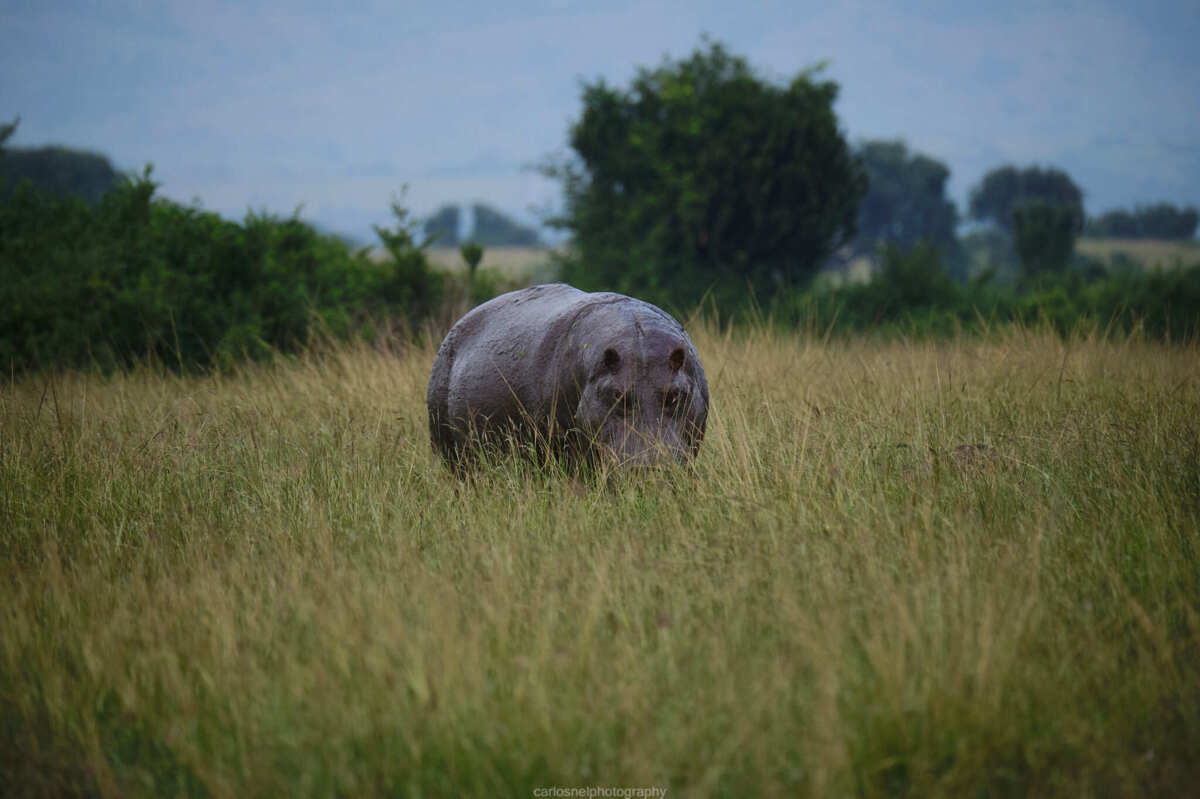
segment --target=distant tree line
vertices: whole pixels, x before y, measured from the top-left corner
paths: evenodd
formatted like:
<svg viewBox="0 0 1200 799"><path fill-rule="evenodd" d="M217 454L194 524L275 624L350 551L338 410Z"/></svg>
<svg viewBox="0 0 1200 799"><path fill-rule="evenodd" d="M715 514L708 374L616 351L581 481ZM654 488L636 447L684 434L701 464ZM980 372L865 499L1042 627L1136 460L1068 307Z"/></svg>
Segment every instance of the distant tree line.
<svg viewBox="0 0 1200 799"><path fill-rule="evenodd" d="M1034 273L1020 284L1005 286L990 281L986 274L963 283L950 278L935 247L922 243L907 251L892 247L883 247L879 272L871 282L834 288L818 285L806 291L780 294L765 308L774 323L787 328L800 326L826 333L867 335L946 336L1007 323L1050 326L1064 335L1077 330L1122 333L1136 330L1155 339L1175 342L1200 341L1200 262L1167 270L1125 270L1098 278L1080 270L1053 270Z"/></svg>
<svg viewBox="0 0 1200 799"><path fill-rule="evenodd" d="M427 219L424 225L424 233L433 246L454 247L469 243L490 247L514 246L521 247L534 247L540 245L538 234L533 229L519 224L501 212L483 203L477 203L472 206L473 228L460 238L461 211L458 205L449 204L443 206Z"/></svg>
<svg viewBox="0 0 1200 799"><path fill-rule="evenodd" d="M1160 274L1128 271L1112 275L1073 254L1080 234L1162 237L1195 235L1196 211L1161 204L1105 214L1084 224L1083 193L1067 173L1054 167L1002 165L988 172L971 191L966 215L977 227L960 239L958 210L946 194L948 166L896 139L847 143L833 109L839 87L813 68L785 80L765 79L719 44L707 41L687 58L639 69L628 86L584 83L582 116L570 127L570 156L545 163L543 173L562 182L564 207L550 222L572 237L559 262L562 278L584 289L627 292L686 314L702 302L728 316L765 311L778 321L852 331L896 325L927 332L970 327L981 319L1031 321L1045 316L1063 330L1081 319L1112 320L1174 338L1200 329L1200 265ZM537 244L537 234L482 203L473 206L474 231L460 239L461 208L445 205L418 227L397 203L395 228L376 227L383 256L372 257L297 220L250 214L240 223L157 198L149 175L116 179L103 157L52 151L53 168L0 146L0 368L12 373L50 366L121 366L149 357L176 367L208 367L305 346L319 329L337 337L368 334L377 319L399 317L411 328L444 311L451 295L482 301L502 287L478 269L482 246ZM874 262L875 278L864 286L839 287L816 279L831 264L867 256ZM469 281L431 271L422 248L431 241L461 248ZM11 136L15 123L0 126L0 145Z"/></svg>
<svg viewBox="0 0 1200 799"><path fill-rule="evenodd" d="M565 210L553 223L569 232L574 246L563 264L566 279L585 288L618 290L687 307L707 295L732 304L750 292L760 299L807 286L827 262L925 245L937 250L940 264L958 281L968 279L968 257L957 235L958 211L945 192L950 172L945 164L896 140L865 141L852 148L845 142L832 107L839 88L810 69L783 83L765 79L718 43L706 42L688 58L639 69L628 88L612 87L602 81L583 85L583 114L570 130L571 157L544 165L544 173L562 182ZM1060 169L1006 165L990 171L971 194L970 218L990 225L1025 277L1067 268L1083 221L1082 190Z"/></svg>
<svg viewBox="0 0 1200 799"><path fill-rule="evenodd" d="M0 126L0 185L0 198L8 197L18 184L27 180L40 190L60 196L74 195L94 204L120 183L120 176L106 157L97 153L83 152L57 146L33 148L9 148L3 146L16 130L19 120Z"/></svg>
<svg viewBox="0 0 1200 799"><path fill-rule="evenodd" d="M1180 240L1193 238L1200 218L1196 208L1190 207L1180 208L1164 202L1152 205L1135 207L1132 211L1121 209L1111 210L1088 222L1086 233L1096 236L1137 239L1169 239Z"/></svg>
<svg viewBox="0 0 1200 799"><path fill-rule="evenodd" d="M1196 230L1196 211L1161 204L1086 220L1083 192L1067 172L1052 166L1003 164L987 172L971 191L966 217L979 225L963 240L958 235L959 213L945 191L950 172L944 163L897 140L870 140L848 147L831 109L839 87L810 69L786 81L766 80L719 44L707 41L689 57L638 70L628 87L613 87L602 81L583 84L581 116L570 129L571 156L545 165L543 172L563 184L565 210L553 223L570 233L574 248L564 261L564 275L580 286L627 291L685 306L706 295L736 302L749 288L759 299L808 284L823 266L870 255L877 265L885 248L934 247L942 266L955 280L965 281L972 271L999 271L1023 280L1076 268L1075 242L1082 234L1189 239Z"/></svg>

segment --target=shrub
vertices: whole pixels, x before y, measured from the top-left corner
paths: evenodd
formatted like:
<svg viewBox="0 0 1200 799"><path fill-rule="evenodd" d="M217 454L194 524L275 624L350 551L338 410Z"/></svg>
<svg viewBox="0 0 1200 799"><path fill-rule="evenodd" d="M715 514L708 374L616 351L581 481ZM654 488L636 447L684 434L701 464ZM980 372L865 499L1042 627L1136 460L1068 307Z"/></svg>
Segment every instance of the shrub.
<svg viewBox="0 0 1200 799"><path fill-rule="evenodd" d="M441 301L441 277L431 272L423 254L413 241L400 206L396 230L377 229L387 249L387 260L375 264L363 253L355 255L336 237L321 234L298 219L249 214L242 225L194 208L154 198L155 187L147 173L127 181L92 208L78 198L49 196L23 185L0 208L0 362L9 373L47 367L98 367L107 370L150 357L173 368L203 368L295 349L308 342L315 323L342 338L361 328L371 315L400 314L414 322L432 313Z"/></svg>
<svg viewBox="0 0 1200 799"><path fill-rule="evenodd" d="M1184 341L1200 335L1200 265L1157 273L1131 270L1098 279L1078 270L1046 274L1018 286L992 284L985 275L964 285L951 280L941 268L937 252L926 245L904 252L894 248L883 251L884 268L867 284L779 293L767 307L769 317L783 327L803 326L820 333L902 333L906 335L935 336L1007 323L1048 324L1065 335L1081 325L1095 325L1124 333L1137 327L1152 338Z"/></svg>

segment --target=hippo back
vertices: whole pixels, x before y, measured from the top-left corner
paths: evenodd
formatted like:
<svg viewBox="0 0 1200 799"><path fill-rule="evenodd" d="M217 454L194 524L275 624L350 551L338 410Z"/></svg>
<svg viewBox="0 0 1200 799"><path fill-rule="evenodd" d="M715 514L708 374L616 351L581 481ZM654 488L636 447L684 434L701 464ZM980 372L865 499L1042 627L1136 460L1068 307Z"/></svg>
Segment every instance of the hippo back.
<svg viewBox="0 0 1200 799"><path fill-rule="evenodd" d="M575 416L582 392L592 378L603 349L624 341L628 347L647 330L664 332L686 345L688 374L697 381L705 411L699 420L700 436L707 409L707 385L693 346L680 325L667 313L650 304L616 293L586 293L564 284L548 284L511 292L474 308L455 324L438 350L427 393L432 444L453 466L463 459L471 439L503 441L512 435L521 440L540 440L561 452L571 449L571 435L578 432Z"/></svg>
<svg viewBox="0 0 1200 799"><path fill-rule="evenodd" d="M555 397L554 385L565 375L554 353L574 315L587 306L589 294L564 284L547 284L507 293L474 308L455 324L439 348L427 392L431 437L436 448L449 457L460 455L468 436L510 426L518 427L547 416L547 401Z"/></svg>

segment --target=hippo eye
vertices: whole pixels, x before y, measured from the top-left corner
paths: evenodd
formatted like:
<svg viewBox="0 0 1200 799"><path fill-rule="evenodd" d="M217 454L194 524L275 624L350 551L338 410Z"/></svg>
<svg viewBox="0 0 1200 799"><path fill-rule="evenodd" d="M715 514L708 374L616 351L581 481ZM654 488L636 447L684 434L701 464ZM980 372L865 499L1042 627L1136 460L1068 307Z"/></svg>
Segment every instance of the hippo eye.
<svg viewBox="0 0 1200 799"><path fill-rule="evenodd" d="M626 411L626 393L618 389L607 389L601 394L602 402L610 408L612 412L620 415L624 415Z"/></svg>
<svg viewBox="0 0 1200 799"><path fill-rule="evenodd" d="M672 390L667 392L664 398L664 408L668 413L675 414L684 403L685 398L683 392L676 390Z"/></svg>

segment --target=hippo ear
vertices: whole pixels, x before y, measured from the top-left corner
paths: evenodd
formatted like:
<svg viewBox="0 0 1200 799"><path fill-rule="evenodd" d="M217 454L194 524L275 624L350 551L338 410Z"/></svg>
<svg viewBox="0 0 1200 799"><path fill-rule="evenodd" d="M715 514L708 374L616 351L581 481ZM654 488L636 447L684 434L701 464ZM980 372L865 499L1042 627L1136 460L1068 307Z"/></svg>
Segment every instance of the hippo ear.
<svg viewBox="0 0 1200 799"><path fill-rule="evenodd" d="M684 364L685 360L685 354L683 348L677 348L669 354L669 363L672 371L678 372Z"/></svg>
<svg viewBox="0 0 1200 799"><path fill-rule="evenodd" d="M604 366L611 372L617 372L620 366L621 359L619 354L615 349L609 348L604 351L603 358Z"/></svg>

